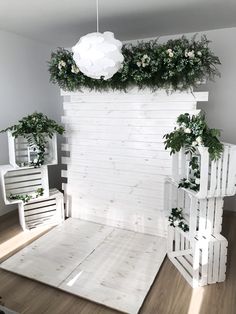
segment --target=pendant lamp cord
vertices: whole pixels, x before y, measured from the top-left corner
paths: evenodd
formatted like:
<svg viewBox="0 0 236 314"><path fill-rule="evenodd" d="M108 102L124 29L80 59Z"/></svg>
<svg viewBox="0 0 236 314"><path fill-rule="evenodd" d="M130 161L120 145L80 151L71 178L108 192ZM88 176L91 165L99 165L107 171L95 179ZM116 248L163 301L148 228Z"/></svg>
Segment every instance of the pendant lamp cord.
<svg viewBox="0 0 236 314"><path fill-rule="evenodd" d="M96 0L96 7L97 21L97 32L99 32L99 15L98 4L99 6L98 1L100 0Z"/></svg>

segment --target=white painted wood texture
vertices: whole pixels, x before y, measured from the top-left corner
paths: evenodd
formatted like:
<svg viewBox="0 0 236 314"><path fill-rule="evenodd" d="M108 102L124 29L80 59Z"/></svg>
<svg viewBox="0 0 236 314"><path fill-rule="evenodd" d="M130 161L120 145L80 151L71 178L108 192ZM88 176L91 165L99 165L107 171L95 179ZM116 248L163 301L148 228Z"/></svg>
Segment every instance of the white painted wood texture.
<svg viewBox="0 0 236 314"><path fill-rule="evenodd" d="M85 222L75 219L68 219L61 225L55 228L32 243L1 264L1 268L7 269L27 277L44 282L50 285L58 287L85 258L112 232L113 228L92 223Z"/></svg>
<svg viewBox="0 0 236 314"><path fill-rule="evenodd" d="M1 264L2 268L56 287L63 290L71 293L105 305L123 312L132 314L138 312L151 286L166 255L166 239L162 237L133 232L77 219L70 218L61 225L55 228Z"/></svg>
<svg viewBox="0 0 236 314"><path fill-rule="evenodd" d="M220 158L216 161L211 161L209 155L207 147L201 146L197 148L197 152L196 154L199 158L200 180L200 188L199 192L195 193L195 196L202 199L207 198L218 197L231 196L235 195L236 191L236 145L225 143L223 143L224 147L224 150ZM172 177L177 183L183 178L189 178L190 174L189 171L188 162L185 154L183 150L173 155L172 170Z"/></svg>
<svg viewBox="0 0 236 314"><path fill-rule="evenodd" d="M12 132L7 131L8 138L9 160L10 164L15 168L20 167L25 163L29 163L34 160L30 160L29 155L29 146L26 138L25 138L21 136L17 138L14 138L11 133ZM48 142L46 146L45 155L45 160L44 165L51 165L56 164L58 163L57 148L57 137L55 133L52 138L47 137L49 138L47 140Z"/></svg>
<svg viewBox="0 0 236 314"><path fill-rule="evenodd" d="M64 212L64 199L62 193L56 189L50 189L48 198L44 198L40 200L36 199L24 204L23 202L18 204L19 218L20 223L23 230L30 230L39 227L43 225L57 225L63 222L65 217Z"/></svg>
<svg viewBox="0 0 236 314"><path fill-rule="evenodd" d="M38 199L39 200L43 198L49 197L48 171L47 166L43 166L39 168L29 167L19 168L15 168L11 165L2 165L0 168L0 174L1 188L3 197L5 204L12 204L21 203L21 200L12 200L8 197L11 195L23 195L21 194L35 195L36 190L43 187L44 191L43 196L39 196Z"/></svg>
<svg viewBox="0 0 236 314"><path fill-rule="evenodd" d="M189 239L187 234L180 229L168 226L168 257L180 272L189 284L194 288L200 286L204 286L208 284L212 284L218 282L223 282L225 279L226 270L227 250L228 242L222 235L218 234L206 237L198 235L191 239Z"/></svg>
<svg viewBox="0 0 236 314"><path fill-rule="evenodd" d="M173 93L169 95L164 91L153 93L149 90L140 90L135 89L127 92L92 92L88 91L74 93L62 92L64 99L64 115L62 119L66 129L65 142L62 146L64 153L62 161L68 168L62 171L62 176L67 179L67 183L63 185L67 207L67 211L70 216L136 231L157 235L167 235L167 221L164 209L164 185L165 177L171 174L171 159L163 144L163 135L173 129L178 115L187 112L194 114L199 113L196 109L197 101L207 101L209 93Z"/></svg>
<svg viewBox="0 0 236 314"><path fill-rule="evenodd" d="M218 197L205 199L200 199L196 198L195 193L191 193L191 191L183 188L178 188L178 184L170 179L167 180L165 185L166 191L165 190L166 200L165 204L166 206L166 210L169 214L173 208L181 208L185 220L189 227L189 232L186 232L186 237L189 239L193 238L197 235L208 236L219 234L221 233L222 226L222 222L223 210L224 201L222 197Z"/></svg>

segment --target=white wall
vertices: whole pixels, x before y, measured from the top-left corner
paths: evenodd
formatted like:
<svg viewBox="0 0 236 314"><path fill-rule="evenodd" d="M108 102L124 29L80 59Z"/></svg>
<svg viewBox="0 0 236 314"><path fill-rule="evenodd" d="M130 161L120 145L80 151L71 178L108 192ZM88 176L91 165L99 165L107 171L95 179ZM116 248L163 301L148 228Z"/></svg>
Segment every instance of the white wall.
<svg viewBox="0 0 236 314"><path fill-rule="evenodd" d="M221 78L217 79L215 83L208 83L206 87L210 91L209 104L202 104L200 107L205 110L207 117L210 126L218 128L222 130L222 140L231 143L236 144L236 125L235 121L236 113L236 101L235 97L236 79L236 28L230 28L228 29L224 29L206 32L207 36L212 42L211 46L216 55L218 55L222 64L219 68L221 73ZM236 197L232 197L230 198L225 198L225 210L232 210L236 211Z"/></svg>
<svg viewBox="0 0 236 314"><path fill-rule="evenodd" d="M0 129L5 128L15 123L22 117L36 111L45 113L50 117L60 121L61 111L59 89L51 84L49 84L49 75L47 69L47 62L50 58L51 48L44 44L4 31L0 31L0 119ZM0 134L0 164L4 164L8 163L8 152L6 134ZM50 169L50 182L52 186L60 187L59 183L60 173L58 168L53 166L55 169ZM0 216L10 210L9 206L5 207L0 195Z"/></svg>

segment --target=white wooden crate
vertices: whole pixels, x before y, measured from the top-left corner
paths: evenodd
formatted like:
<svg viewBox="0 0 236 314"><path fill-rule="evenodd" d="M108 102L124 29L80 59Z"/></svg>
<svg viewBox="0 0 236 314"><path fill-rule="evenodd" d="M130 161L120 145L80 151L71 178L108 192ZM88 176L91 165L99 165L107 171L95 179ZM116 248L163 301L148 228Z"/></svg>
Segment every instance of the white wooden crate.
<svg viewBox="0 0 236 314"><path fill-rule="evenodd" d="M222 197L218 197L205 199L198 199L195 194L190 191L183 188L178 188L178 184L170 179L166 181L165 188L165 205L167 213L170 214L172 208L179 208L183 209L182 213L189 227L189 235L193 237L197 235L211 236L213 234L220 234L222 227L222 221L223 209L224 201Z"/></svg>
<svg viewBox="0 0 236 314"><path fill-rule="evenodd" d="M12 200L8 197L11 195L23 195L27 194L30 195L34 195L37 189L43 188L44 191L43 196L39 196L38 199L41 199L49 196L48 170L46 165L38 168L31 167L25 168L14 168L12 165L0 166L1 185L2 193L5 204L13 204L23 202L19 200Z"/></svg>
<svg viewBox="0 0 236 314"><path fill-rule="evenodd" d="M44 225L56 225L61 223L64 219L64 201L62 193L56 189L51 189L50 193L48 198L33 200L25 204L21 202L18 204L19 214L19 218L21 226L23 230L32 229Z"/></svg>
<svg viewBox="0 0 236 314"><path fill-rule="evenodd" d="M28 144L27 139L22 136L15 138L12 136L11 132L8 132L8 139L9 157L9 161L12 166L17 167L24 167L24 165L29 166L34 159L35 157L35 153L30 148ZM46 146L45 156L45 160L44 165L51 165L56 164L58 163L57 148L57 138L55 133L52 138L48 138L48 142Z"/></svg>
<svg viewBox="0 0 236 314"><path fill-rule="evenodd" d="M197 236L192 240L189 240L188 233L183 232L180 228L168 227L168 257L180 272L186 280L193 288L224 281L226 276L226 270L227 250L228 242L222 235L213 235L209 237Z"/></svg>
<svg viewBox="0 0 236 314"><path fill-rule="evenodd" d="M236 191L236 145L224 143L224 151L221 157L216 161L211 161L209 157L208 148L203 146L197 147L197 155L199 160L200 180L200 187L199 192L196 193L196 198L218 197L230 196L235 195ZM191 175L189 165L189 156L185 154L184 148L181 151L173 155L172 160L172 178L177 182L184 178L190 179Z"/></svg>

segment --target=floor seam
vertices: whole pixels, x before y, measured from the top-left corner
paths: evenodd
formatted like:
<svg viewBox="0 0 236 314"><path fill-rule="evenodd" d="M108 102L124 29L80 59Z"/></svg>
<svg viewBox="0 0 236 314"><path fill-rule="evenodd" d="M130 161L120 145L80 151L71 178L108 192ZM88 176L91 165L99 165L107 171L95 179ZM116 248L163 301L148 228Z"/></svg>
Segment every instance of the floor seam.
<svg viewBox="0 0 236 314"><path fill-rule="evenodd" d="M96 249L98 249L105 241L115 230L116 228L114 227L111 231L92 251L77 265L76 266L69 274L68 276L57 285L58 288L66 281L75 270L77 268L84 263L84 261L94 253ZM101 226L105 226L103 225L101 224Z"/></svg>

